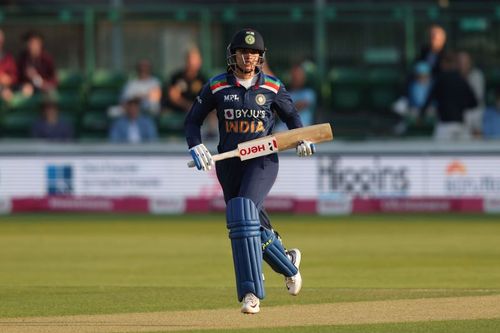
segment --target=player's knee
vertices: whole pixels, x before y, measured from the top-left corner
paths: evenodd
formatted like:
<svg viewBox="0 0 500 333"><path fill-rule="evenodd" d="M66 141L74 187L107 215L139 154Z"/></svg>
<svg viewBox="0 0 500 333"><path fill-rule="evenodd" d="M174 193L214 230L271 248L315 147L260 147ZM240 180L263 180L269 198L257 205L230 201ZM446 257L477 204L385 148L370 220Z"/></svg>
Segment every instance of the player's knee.
<svg viewBox="0 0 500 333"><path fill-rule="evenodd" d="M241 197L237 197L228 201L226 211L227 228L229 229L229 238L240 238L260 236L260 222L259 213L253 201L247 198Z"/></svg>

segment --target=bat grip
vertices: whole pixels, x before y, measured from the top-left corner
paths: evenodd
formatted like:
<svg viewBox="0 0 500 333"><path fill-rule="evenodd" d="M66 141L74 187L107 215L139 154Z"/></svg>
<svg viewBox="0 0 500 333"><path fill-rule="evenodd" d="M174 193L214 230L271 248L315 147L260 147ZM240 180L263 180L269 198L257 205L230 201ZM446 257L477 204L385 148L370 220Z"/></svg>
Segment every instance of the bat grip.
<svg viewBox="0 0 500 333"><path fill-rule="evenodd" d="M220 160L224 160L225 159L239 156L238 154L238 150L236 149L231 151L230 151L214 155L212 155L212 158L214 162L216 162ZM195 167L195 163L192 159L191 161L187 162L187 166L190 168L191 168Z"/></svg>

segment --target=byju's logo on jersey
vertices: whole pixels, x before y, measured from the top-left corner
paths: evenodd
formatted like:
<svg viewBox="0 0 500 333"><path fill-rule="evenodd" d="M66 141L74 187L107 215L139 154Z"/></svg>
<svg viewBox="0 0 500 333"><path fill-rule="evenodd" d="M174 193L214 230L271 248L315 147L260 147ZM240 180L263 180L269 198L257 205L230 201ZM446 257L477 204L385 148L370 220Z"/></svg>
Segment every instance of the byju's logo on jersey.
<svg viewBox="0 0 500 333"><path fill-rule="evenodd" d="M234 109L224 109L224 116L226 120L233 120L235 116L234 115Z"/></svg>
<svg viewBox="0 0 500 333"><path fill-rule="evenodd" d="M224 102L231 102L238 101L240 100L238 95L236 94L232 94L228 95L224 95Z"/></svg>

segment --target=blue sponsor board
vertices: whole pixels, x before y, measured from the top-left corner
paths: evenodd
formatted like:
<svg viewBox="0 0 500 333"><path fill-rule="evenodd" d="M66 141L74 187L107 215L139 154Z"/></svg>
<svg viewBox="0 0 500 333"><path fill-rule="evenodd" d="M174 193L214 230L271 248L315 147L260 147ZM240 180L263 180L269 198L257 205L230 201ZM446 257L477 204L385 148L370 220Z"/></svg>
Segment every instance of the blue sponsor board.
<svg viewBox="0 0 500 333"><path fill-rule="evenodd" d="M48 165L46 169L47 183L47 195L65 195L73 193L73 171L71 165Z"/></svg>

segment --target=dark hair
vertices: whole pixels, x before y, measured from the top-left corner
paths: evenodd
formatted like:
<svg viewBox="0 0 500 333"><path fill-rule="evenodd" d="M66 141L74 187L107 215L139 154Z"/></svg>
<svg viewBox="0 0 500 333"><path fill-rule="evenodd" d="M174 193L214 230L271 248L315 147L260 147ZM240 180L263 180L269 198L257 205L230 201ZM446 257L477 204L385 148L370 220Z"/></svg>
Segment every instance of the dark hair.
<svg viewBox="0 0 500 333"><path fill-rule="evenodd" d="M148 65L151 70L152 68L152 63L149 59L145 58L142 58L142 59L137 60L136 65L136 70L140 69L141 65L146 64Z"/></svg>
<svg viewBox="0 0 500 333"><path fill-rule="evenodd" d="M43 111L47 109L52 108L58 109L58 104L55 100L49 99L45 99L47 100L43 100L40 104L40 109Z"/></svg>
<svg viewBox="0 0 500 333"><path fill-rule="evenodd" d="M457 63L457 57L455 52L451 51L446 51L443 56L442 61L441 59L441 64L450 67L456 67Z"/></svg>
<svg viewBox="0 0 500 333"><path fill-rule="evenodd" d="M28 42L30 39L35 38L41 39L43 41L44 39L41 33L38 32L34 30L31 30L27 32L23 35L23 40L24 42Z"/></svg>

